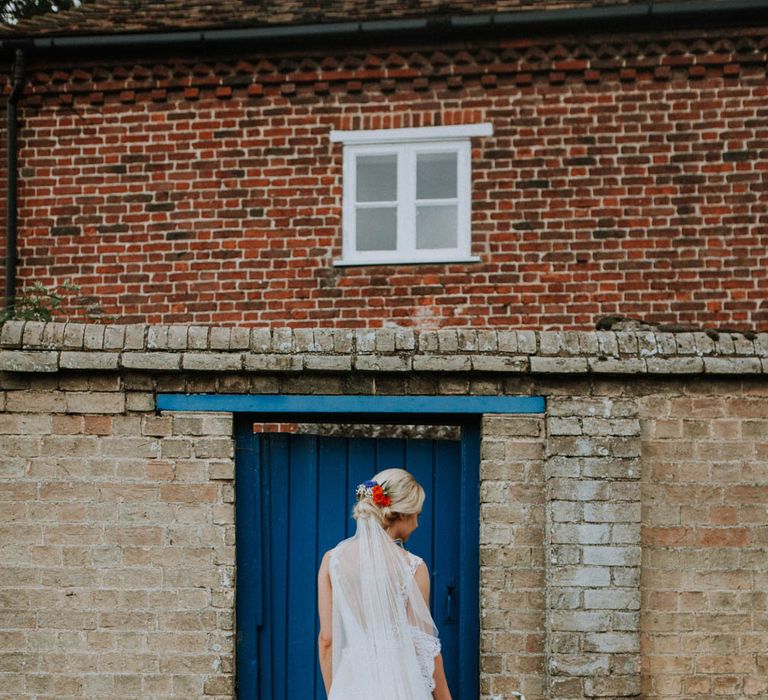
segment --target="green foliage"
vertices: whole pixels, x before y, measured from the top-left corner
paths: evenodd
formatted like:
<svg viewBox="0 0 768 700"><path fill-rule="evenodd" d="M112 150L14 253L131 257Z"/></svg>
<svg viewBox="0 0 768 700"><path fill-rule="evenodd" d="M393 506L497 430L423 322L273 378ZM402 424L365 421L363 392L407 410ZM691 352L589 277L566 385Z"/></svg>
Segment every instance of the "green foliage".
<svg viewBox="0 0 768 700"><path fill-rule="evenodd" d="M79 7L83 0L0 0L0 21L7 24L14 24L21 20L53 12L65 11Z"/></svg>
<svg viewBox="0 0 768 700"><path fill-rule="evenodd" d="M76 285L67 282L49 289L38 282L29 289L15 298L13 306L0 311L0 325L9 320L52 321L56 317L68 318L71 314L92 319L102 316L102 308L93 300L79 296L80 288Z"/></svg>

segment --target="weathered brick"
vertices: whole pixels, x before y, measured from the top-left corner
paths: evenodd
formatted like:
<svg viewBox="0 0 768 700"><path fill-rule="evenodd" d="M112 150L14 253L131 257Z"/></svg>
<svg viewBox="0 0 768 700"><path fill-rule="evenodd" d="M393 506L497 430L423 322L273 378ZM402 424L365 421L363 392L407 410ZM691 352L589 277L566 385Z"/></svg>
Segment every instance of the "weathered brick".
<svg viewBox="0 0 768 700"><path fill-rule="evenodd" d="M38 348L42 346L45 326L45 323L38 321L28 321L24 326L22 342L22 346L26 348Z"/></svg>
<svg viewBox="0 0 768 700"><path fill-rule="evenodd" d="M471 366L474 371L487 372L504 372L523 373L528 371L529 365L529 358L521 356L512 357L508 356L493 356L473 355L471 358Z"/></svg>
<svg viewBox="0 0 768 700"><path fill-rule="evenodd" d="M104 343L105 327L99 324L88 324L85 330L84 337L84 349L94 351L102 350Z"/></svg>
<svg viewBox="0 0 768 700"><path fill-rule="evenodd" d="M303 353L310 352L314 352L319 350L315 343L313 331L311 328L296 328L293 332L294 341L296 352Z"/></svg>
<svg viewBox="0 0 768 700"><path fill-rule="evenodd" d="M618 356L619 350L616 333L604 331L598 331L597 334L598 346L601 354L610 357Z"/></svg>
<svg viewBox="0 0 768 700"><path fill-rule="evenodd" d="M575 417L562 418L553 417L547 420L547 428L550 435L582 435L582 430L580 419Z"/></svg>
<svg viewBox="0 0 768 700"><path fill-rule="evenodd" d="M235 327L231 329L229 349L233 351L239 350L243 351L248 349L250 344L250 332L248 328Z"/></svg>
<svg viewBox="0 0 768 700"><path fill-rule="evenodd" d="M312 371L349 371L352 366L352 358L349 356L323 355L317 355L309 354L303 356L303 363L304 369Z"/></svg>
<svg viewBox="0 0 768 700"><path fill-rule="evenodd" d="M215 372L228 371L236 371L242 369L243 365L243 356L239 353L224 353L220 352L202 353L195 353L187 352L182 354L182 368L186 370ZM227 336L226 344L228 347L229 341L229 336ZM212 333L217 329L211 329ZM225 341L220 339L222 343Z"/></svg>
<svg viewBox="0 0 768 700"><path fill-rule="evenodd" d="M411 367L411 361L409 357L403 356L362 355L354 358L354 366L357 371L371 371L396 372L409 371Z"/></svg>
<svg viewBox="0 0 768 700"><path fill-rule="evenodd" d="M302 357L297 355L279 354L246 354L244 357L244 369L248 371L284 371L297 372L302 370L303 366Z"/></svg>
<svg viewBox="0 0 768 700"><path fill-rule="evenodd" d="M589 503L584 505L584 517L587 522L640 522L640 504L628 503Z"/></svg>
<svg viewBox="0 0 768 700"><path fill-rule="evenodd" d="M58 367L58 353L54 351L32 351L0 350L0 371L13 372L52 373L57 371Z"/></svg>
<svg viewBox="0 0 768 700"><path fill-rule="evenodd" d="M500 352L515 354L518 352L518 345L517 334L515 331L499 330L498 333L498 348Z"/></svg>
<svg viewBox="0 0 768 700"><path fill-rule="evenodd" d="M124 348L126 351L137 350L142 350L147 347L146 343L147 329L144 325L138 324L133 324L125 327L125 337Z"/></svg>
<svg viewBox="0 0 768 700"><path fill-rule="evenodd" d="M467 371L471 369L471 360L469 356L463 355L417 355L413 357L413 371L439 372L458 371Z"/></svg>
<svg viewBox="0 0 768 700"><path fill-rule="evenodd" d="M395 334L395 351L411 350L415 350L416 346L416 339L415 332L411 329L396 329Z"/></svg>
<svg viewBox="0 0 768 700"><path fill-rule="evenodd" d="M617 358L600 356L587 358L588 366L590 371L595 373L610 374L631 374L629 375L644 373L647 369L647 365L645 359L641 358Z"/></svg>
<svg viewBox="0 0 768 700"><path fill-rule="evenodd" d="M269 353L272 345L271 332L268 328L253 328L250 332L250 342L249 347L252 352L263 353Z"/></svg>
<svg viewBox="0 0 768 700"><path fill-rule="evenodd" d="M149 393L135 392L126 392L126 410L128 411L145 412L154 410L155 403L153 395Z"/></svg>
<svg viewBox="0 0 768 700"><path fill-rule="evenodd" d="M180 367L182 355L177 353L157 352L123 352L120 357L120 362L123 367L127 369L146 370L178 370Z"/></svg>
<svg viewBox="0 0 768 700"><path fill-rule="evenodd" d="M640 608L640 592L633 590L609 589L601 589L597 590L588 590L584 591L584 607L589 609L636 610Z"/></svg>
<svg viewBox="0 0 768 700"><path fill-rule="evenodd" d="M193 442L193 451L196 458L203 459L221 459L233 457L234 444L230 438L206 438L204 439L195 439Z"/></svg>
<svg viewBox="0 0 768 700"><path fill-rule="evenodd" d="M187 339L190 328L185 325L177 324L168 327L167 345L170 350L187 350Z"/></svg>
<svg viewBox="0 0 768 700"><path fill-rule="evenodd" d="M52 391L9 391L6 395L6 410L10 412L49 413L62 413L66 411L66 398L64 392Z"/></svg>
<svg viewBox="0 0 768 700"><path fill-rule="evenodd" d="M621 419L617 418L607 419L587 417L582 420L583 433L586 435L623 436L628 436L639 435L640 430L639 421L632 419Z"/></svg>
<svg viewBox="0 0 768 700"><path fill-rule="evenodd" d="M0 347L7 348L17 348L21 347L25 321L6 321L0 328Z"/></svg>
<svg viewBox="0 0 768 700"><path fill-rule="evenodd" d="M632 547L610 546L603 547L597 546L588 546L583 549L583 561L585 564L618 566L639 566L640 562L640 547Z"/></svg>
<svg viewBox="0 0 768 700"><path fill-rule="evenodd" d="M126 330L124 326L111 325L107 325L104 330L103 350L120 350L124 348Z"/></svg>
<svg viewBox="0 0 768 700"><path fill-rule="evenodd" d="M553 611L550 616L551 629L555 630L588 631L605 631L610 630L610 619L604 614L585 611Z"/></svg>
<svg viewBox="0 0 768 700"><path fill-rule="evenodd" d="M558 586L565 586L586 587L590 588L599 587L606 587L610 585L611 581L611 575L609 567L591 566L570 566L568 567L558 567L551 572L551 585Z"/></svg>
<svg viewBox="0 0 768 700"><path fill-rule="evenodd" d="M713 374L758 374L762 372L762 365L759 358L755 357L732 357L728 358L710 357L705 357L703 360L705 372Z"/></svg>
<svg viewBox="0 0 768 700"><path fill-rule="evenodd" d="M66 399L67 412L72 413L123 413L125 410L125 394L121 392L67 392Z"/></svg>
<svg viewBox="0 0 768 700"><path fill-rule="evenodd" d="M639 651L639 635L635 633L601 632L595 632L586 634L584 642L586 652L630 653Z"/></svg>
<svg viewBox="0 0 768 700"><path fill-rule="evenodd" d="M371 353L376 351L376 333L372 330L359 330L355 332L355 349L357 353Z"/></svg>
<svg viewBox="0 0 768 700"><path fill-rule="evenodd" d="M552 542L557 543L605 544L611 543L611 526L579 523L570 523L566 525L555 525L552 530Z"/></svg>
<svg viewBox="0 0 768 700"><path fill-rule="evenodd" d="M551 373L560 374L583 373L587 371L587 362L586 358L574 357L544 357L534 356L530 358L530 369L532 373Z"/></svg>
<svg viewBox="0 0 768 700"><path fill-rule="evenodd" d="M154 325L147 328L146 339L146 349L152 351L152 350L157 351L167 350L169 346L168 347L169 326Z"/></svg>
<svg viewBox="0 0 768 700"><path fill-rule="evenodd" d="M537 335L532 331L516 331L518 352L522 354L531 355L537 353Z"/></svg>
<svg viewBox="0 0 768 700"><path fill-rule="evenodd" d="M635 675L627 676L599 677L588 678L585 682L585 692L588 697L608 697L612 698L623 697L639 697L641 693L640 679Z"/></svg>
<svg viewBox="0 0 768 700"><path fill-rule="evenodd" d="M343 353L351 353L352 349L351 345L346 351L338 349L344 344L345 335L351 341L351 335L349 331L321 328L313 329L314 342L320 353L329 354L336 352Z"/></svg>
<svg viewBox="0 0 768 700"><path fill-rule="evenodd" d="M117 369L119 356L117 352L95 352L73 351L61 351L59 364L62 369L105 370L112 370Z"/></svg>
<svg viewBox="0 0 768 700"><path fill-rule="evenodd" d="M649 374L700 374L704 368L704 359L697 357L649 357L646 361Z"/></svg>

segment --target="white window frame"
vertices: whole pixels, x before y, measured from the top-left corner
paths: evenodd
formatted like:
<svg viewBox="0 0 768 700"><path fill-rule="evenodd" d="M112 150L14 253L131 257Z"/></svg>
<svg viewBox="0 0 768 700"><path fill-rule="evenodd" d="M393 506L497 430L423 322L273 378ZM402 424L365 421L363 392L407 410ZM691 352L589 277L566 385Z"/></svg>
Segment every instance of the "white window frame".
<svg viewBox="0 0 768 700"><path fill-rule="evenodd" d="M331 142L343 142L343 242L342 259L335 261L334 265L356 265L473 262L481 258L471 255L471 136L491 136L492 124L485 124L362 131L331 131ZM397 201L391 204L397 208L397 248L392 251L357 251L356 246L356 211L360 204L356 202L357 157L372 155L397 155ZM457 198L451 199L419 200L419 203L453 204L457 206L457 244L455 248L416 249L416 160L418 154L449 152L457 154ZM379 207L386 202L373 202L362 206Z"/></svg>

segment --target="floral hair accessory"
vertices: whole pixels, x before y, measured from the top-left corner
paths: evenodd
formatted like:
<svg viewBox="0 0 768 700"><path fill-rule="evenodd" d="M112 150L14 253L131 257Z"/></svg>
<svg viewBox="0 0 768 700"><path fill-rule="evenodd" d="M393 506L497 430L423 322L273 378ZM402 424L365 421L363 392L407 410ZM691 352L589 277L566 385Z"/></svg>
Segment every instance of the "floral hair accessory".
<svg viewBox="0 0 768 700"><path fill-rule="evenodd" d="M388 507L391 503L391 499L384 490L383 486L372 480L361 483L356 489L356 497L358 501L370 498L374 504L380 507Z"/></svg>

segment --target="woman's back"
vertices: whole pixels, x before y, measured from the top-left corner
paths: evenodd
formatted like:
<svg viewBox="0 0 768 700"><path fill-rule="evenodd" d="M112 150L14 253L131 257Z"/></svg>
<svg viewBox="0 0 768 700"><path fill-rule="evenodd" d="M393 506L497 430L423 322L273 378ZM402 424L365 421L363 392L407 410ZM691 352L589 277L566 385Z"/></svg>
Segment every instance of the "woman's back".
<svg viewBox="0 0 768 700"><path fill-rule="evenodd" d="M428 608L415 582L414 575L423 560L397 546L377 523L361 519L355 536L340 543L329 553L329 568L333 593L334 680L328 700L428 700L433 686L434 657L441 650Z"/></svg>
<svg viewBox="0 0 768 700"><path fill-rule="evenodd" d="M358 523L355 536L341 542L324 556L318 576L318 605L320 617L319 651L320 665L329 700L432 700L452 700L445 677L437 632L429 610L429 575L424 561L395 544L394 539L404 542L417 527L425 496L424 490L409 473L401 469L386 469L357 487L353 516Z"/></svg>

